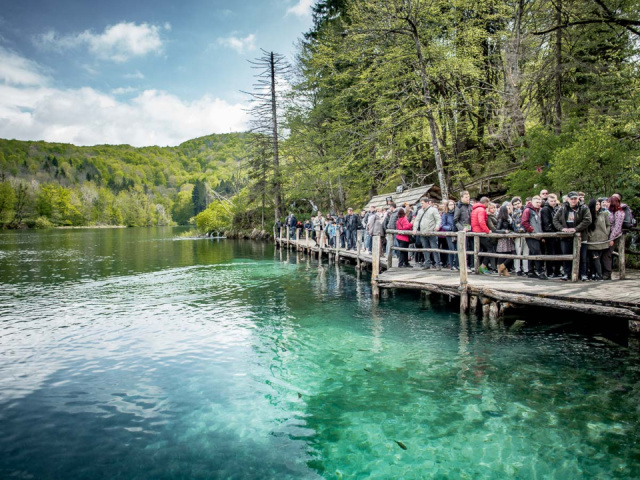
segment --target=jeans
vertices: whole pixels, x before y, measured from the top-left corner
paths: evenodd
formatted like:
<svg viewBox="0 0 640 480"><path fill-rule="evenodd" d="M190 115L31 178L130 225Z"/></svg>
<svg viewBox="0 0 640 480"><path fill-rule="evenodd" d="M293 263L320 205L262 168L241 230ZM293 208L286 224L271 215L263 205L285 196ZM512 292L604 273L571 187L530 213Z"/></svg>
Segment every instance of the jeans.
<svg viewBox="0 0 640 480"><path fill-rule="evenodd" d="M451 237L447 236L446 238L448 249L454 252L454 253L448 255L449 257L449 265L452 267L457 267L459 266L459 262L457 253L456 242L455 242L453 237Z"/></svg>
<svg viewBox="0 0 640 480"><path fill-rule="evenodd" d="M347 229L346 232L347 245L347 249L354 249L356 248L357 240L356 235L358 230L354 229Z"/></svg>
<svg viewBox="0 0 640 480"><path fill-rule="evenodd" d="M608 250L588 250L589 259L591 263L592 273L595 273L597 279L603 279L602 253Z"/></svg>
<svg viewBox="0 0 640 480"><path fill-rule="evenodd" d="M427 237L421 237L423 244L427 248L438 248L438 237L432 236ZM431 262L431 258L429 257L429 253L433 256L434 264L437 266L441 264L440 254L439 252L427 252L425 255L425 266L430 266Z"/></svg>
<svg viewBox="0 0 640 480"><path fill-rule="evenodd" d="M544 247L545 245L546 254L551 255L556 255L560 253L558 239L554 238L545 238ZM546 267L547 275L553 275L551 274L560 275L560 262L547 260Z"/></svg>
<svg viewBox="0 0 640 480"><path fill-rule="evenodd" d="M526 241L531 255L542 255L542 245L540 239L533 239L527 238ZM540 260L533 261L538 275L544 273L544 262ZM533 272L530 262L529 269L529 273Z"/></svg>
<svg viewBox="0 0 640 480"><path fill-rule="evenodd" d="M372 249L372 236L368 234L365 234L364 237L364 247L367 251L371 251Z"/></svg>
<svg viewBox="0 0 640 480"><path fill-rule="evenodd" d="M529 255L529 248L524 238L515 238L514 241L517 255ZM514 259L515 267L516 271L524 272L528 272L529 268L529 264L528 260Z"/></svg>
<svg viewBox="0 0 640 480"><path fill-rule="evenodd" d="M579 272L579 276L581 277L586 275L588 256L588 251L585 245L581 245L580 254ZM569 255L573 254L573 238L566 239L562 238L561 241L561 249L563 255ZM572 272L572 261L563 261L564 275L570 277Z"/></svg>

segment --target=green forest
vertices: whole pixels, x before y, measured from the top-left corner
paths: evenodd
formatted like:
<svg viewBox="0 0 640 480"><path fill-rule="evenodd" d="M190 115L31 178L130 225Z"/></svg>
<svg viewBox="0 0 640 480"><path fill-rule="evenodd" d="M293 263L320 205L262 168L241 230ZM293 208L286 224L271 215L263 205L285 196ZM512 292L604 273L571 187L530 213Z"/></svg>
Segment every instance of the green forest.
<svg viewBox="0 0 640 480"><path fill-rule="evenodd" d="M220 227L220 222L237 229L269 226L288 210L309 215L314 205L326 212L361 206L373 195L394 190L399 184L408 187L437 183L449 197L463 189L498 200L514 194L530 195L544 187L559 194L582 189L588 197L619 193L634 209L640 207L640 0L320 0L313 7L313 26L299 41L296 58L273 79L275 102L254 107L252 133L207 136L172 148L113 146L79 147L39 142L0 141L0 172L4 172L0 196L0 221L6 224L28 221L55 224L123 224L128 225L183 224L206 207L199 226L205 231ZM256 98L272 98L262 92Z"/></svg>
<svg viewBox="0 0 640 480"><path fill-rule="evenodd" d="M57 226L112 225L141 226L186 224L216 198L232 196L240 192L249 182L245 172L248 133L233 133L207 136L188 141L176 147L156 147L134 148L126 145L82 147L65 144L0 140L0 223L8 227L32 226L41 227Z"/></svg>

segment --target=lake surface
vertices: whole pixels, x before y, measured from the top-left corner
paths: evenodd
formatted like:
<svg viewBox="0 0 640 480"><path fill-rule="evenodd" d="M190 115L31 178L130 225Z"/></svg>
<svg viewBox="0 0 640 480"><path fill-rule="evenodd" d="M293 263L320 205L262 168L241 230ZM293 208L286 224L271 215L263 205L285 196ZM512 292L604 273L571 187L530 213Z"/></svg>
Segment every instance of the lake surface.
<svg viewBox="0 0 640 480"><path fill-rule="evenodd" d="M488 324L476 319L462 319L444 298L422 299L416 293L386 292L378 304L372 301L368 275L359 276L353 268L328 266L274 251L271 245L255 242L174 239L179 228L0 232L0 479L121 479L296 478L579 479L640 478L640 365L636 339L617 347L592 329L563 324L565 312L541 322Z"/></svg>

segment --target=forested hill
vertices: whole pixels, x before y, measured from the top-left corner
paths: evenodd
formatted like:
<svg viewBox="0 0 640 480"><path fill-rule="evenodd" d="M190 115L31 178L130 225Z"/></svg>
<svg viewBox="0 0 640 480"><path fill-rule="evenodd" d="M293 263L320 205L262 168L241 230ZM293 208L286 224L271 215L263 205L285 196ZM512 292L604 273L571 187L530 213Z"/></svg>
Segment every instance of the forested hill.
<svg viewBox="0 0 640 480"><path fill-rule="evenodd" d="M145 225L185 223L196 213L202 210L214 195L213 190L223 195L235 194L245 183L241 167L246 158L249 133L231 133L211 135L190 140L176 147L149 147L137 148L126 145L104 145L81 147L68 144L0 139L0 174L3 180L0 187L0 224L33 224L39 217L41 223L59 225L119 224L130 225Z"/></svg>

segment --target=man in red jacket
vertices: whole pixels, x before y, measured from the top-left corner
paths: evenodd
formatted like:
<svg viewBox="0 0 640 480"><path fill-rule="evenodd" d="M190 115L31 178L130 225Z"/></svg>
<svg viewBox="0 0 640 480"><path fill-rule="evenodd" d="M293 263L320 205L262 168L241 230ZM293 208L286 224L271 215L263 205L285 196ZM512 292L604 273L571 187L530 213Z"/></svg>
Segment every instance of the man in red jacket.
<svg viewBox="0 0 640 480"><path fill-rule="evenodd" d="M471 213L471 222L472 232L485 233L490 233L490 230L487 225L488 212L486 208L490 202L489 198L483 196L478 203L473 204L473 209ZM481 237L480 240L481 249L483 252L494 253L496 248L489 238ZM486 274L490 273L486 266L486 257L482 257L483 259L480 266L478 268L478 272Z"/></svg>

